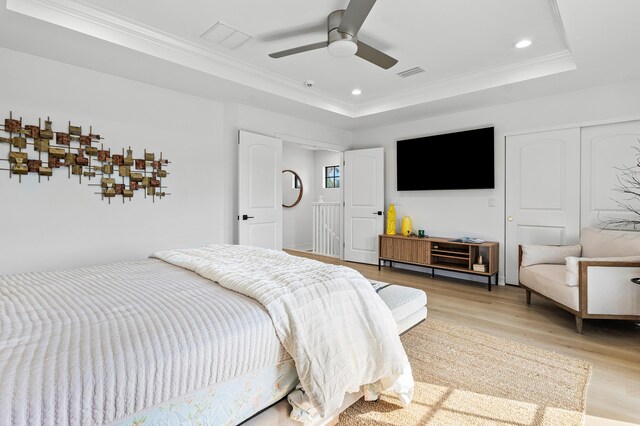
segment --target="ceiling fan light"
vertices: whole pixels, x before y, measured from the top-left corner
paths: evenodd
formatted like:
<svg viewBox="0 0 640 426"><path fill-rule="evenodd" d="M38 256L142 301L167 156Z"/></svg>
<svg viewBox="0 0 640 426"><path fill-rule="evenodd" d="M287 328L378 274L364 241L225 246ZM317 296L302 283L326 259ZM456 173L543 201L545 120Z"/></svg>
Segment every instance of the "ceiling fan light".
<svg viewBox="0 0 640 426"><path fill-rule="evenodd" d="M338 40L329 44L328 49L329 54L335 57L341 58L355 55L358 49L356 44L352 41L346 40Z"/></svg>

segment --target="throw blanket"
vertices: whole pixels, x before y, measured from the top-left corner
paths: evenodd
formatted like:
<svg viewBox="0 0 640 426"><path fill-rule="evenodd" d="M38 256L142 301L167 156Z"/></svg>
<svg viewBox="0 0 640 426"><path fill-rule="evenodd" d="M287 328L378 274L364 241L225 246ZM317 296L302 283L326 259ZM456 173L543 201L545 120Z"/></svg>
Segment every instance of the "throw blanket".
<svg viewBox="0 0 640 426"><path fill-rule="evenodd" d="M323 418L341 406L346 392L364 391L366 399L375 399L382 390L394 391L405 405L409 403L413 392L413 380L408 360L397 333L397 326L390 311L366 279L354 269L291 256L280 251L241 246L212 245L201 248L156 252L152 256L197 273L229 289L253 298L264 306L271 318L280 342L294 360L304 393ZM305 421L305 414L294 409L293 416ZM298 395L288 399L304 406Z"/></svg>

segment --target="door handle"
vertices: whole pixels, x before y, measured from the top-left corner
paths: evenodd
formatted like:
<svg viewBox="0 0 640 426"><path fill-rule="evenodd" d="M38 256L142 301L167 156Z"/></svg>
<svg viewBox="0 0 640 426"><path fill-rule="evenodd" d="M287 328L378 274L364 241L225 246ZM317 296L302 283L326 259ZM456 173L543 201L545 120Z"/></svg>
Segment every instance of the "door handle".
<svg viewBox="0 0 640 426"><path fill-rule="evenodd" d="M508 216L507 220L510 222L511 222L515 219L511 216Z"/></svg>
<svg viewBox="0 0 640 426"><path fill-rule="evenodd" d="M242 220L246 220L254 218L253 216L249 216L245 214L246 215L242 215Z"/></svg>
<svg viewBox="0 0 640 426"><path fill-rule="evenodd" d="M383 215L383 212L381 211L376 211L378 212L373 212L374 215L379 215L379 216Z"/></svg>

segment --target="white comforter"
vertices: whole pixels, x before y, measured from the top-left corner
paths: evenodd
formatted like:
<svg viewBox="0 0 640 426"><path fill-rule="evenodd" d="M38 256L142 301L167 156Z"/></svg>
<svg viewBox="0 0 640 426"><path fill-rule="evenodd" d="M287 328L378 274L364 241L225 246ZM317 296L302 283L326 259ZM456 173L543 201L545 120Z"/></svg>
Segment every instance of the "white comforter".
<svg viewBox="0 0 640 426"><path fill-rule="evenodd" d="M325 416L341 406L345 393L363 390L368 398L375 397L377 392L387 389L396 392L405 405L412 399L413 381L408 360L397 333L397 326L390 311L365 278L353 269L295 257L282 252L242 246L213 245L205 248L165 251L156 253L151 256L195 272L228 288L250 297L261 303L270 315L281 343L294 360L303 389L320 415Z"/></svg>
<svg viewBox="0 0 640 426"><path fill-rule="evenodd" d="M255 300L230 291L196 274L157 259L147 259L69 270L0 276L0 425L58 426L88 426L108 424L159 405L168 405L173 400L289 358L279 341L268 313Z"/></svg>

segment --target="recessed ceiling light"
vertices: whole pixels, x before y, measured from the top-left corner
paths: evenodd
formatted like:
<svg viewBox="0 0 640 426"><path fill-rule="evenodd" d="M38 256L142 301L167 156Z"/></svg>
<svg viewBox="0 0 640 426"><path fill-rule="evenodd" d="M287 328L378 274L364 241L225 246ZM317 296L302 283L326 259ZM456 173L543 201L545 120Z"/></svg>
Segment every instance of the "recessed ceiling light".
<svg viewBox="0 0 640 426"><path fill-rule="evenodd" d="M351 95L358 95L362 94L362 91L359 89L353 89L351 93L353 94Z"/></svg>
<svg viewBox="0 0 640 426"><path fill-rule="evenodd" d="M520 49L528 47L532 44L532 41L527 39L524 39L514 43L513 47Z"/></svg>

